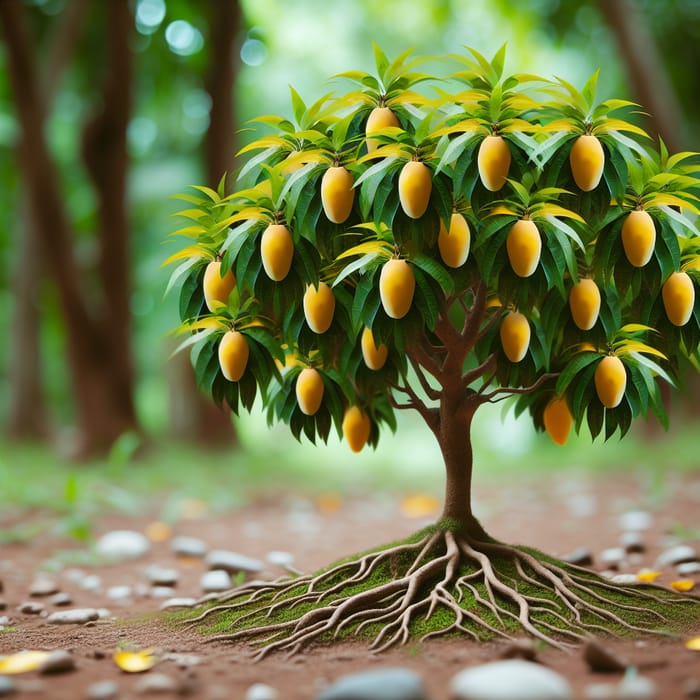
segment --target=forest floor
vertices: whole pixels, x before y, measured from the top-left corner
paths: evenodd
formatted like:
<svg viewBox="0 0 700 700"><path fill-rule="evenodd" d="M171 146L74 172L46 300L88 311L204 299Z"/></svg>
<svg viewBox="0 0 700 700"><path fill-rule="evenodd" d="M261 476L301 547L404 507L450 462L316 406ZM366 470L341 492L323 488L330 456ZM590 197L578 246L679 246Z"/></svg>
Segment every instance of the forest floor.
<svg viewBox="0 0 700 700"><path fill-rule="evenodd" d="M35 670L3 678L22 697L61 699L150 696L202 699L245 698L250 687L261 682L277 690L279 699L312 700L326 685L351 672L401 666L419 672L430 700L448 700L451 677L466 667L498 660L509 646L504 640L481 643L455 638L410 644L373 656L362 641L313 646L294 656L271 655L253 664L246 646L206 641L196 633L164 625L159 618L143 614L157 612L165 598L154 597L148 582L149 565L177 571L172 596L198 597L207 567L202 558L177 556L171 549L172 535L187 535L203 541L209 549L232 550L265 562L265 576L282 576L279 551L291 556L294 568L308 573L352 553L406 537L432 521L439 512L438 500L428 494L309 494L287 493L260 496L232 512L212 512L203 501L182 501L181 510L167 525L159 522L163 510L155 503L152 512L128 515L106 512L91 523L96 536L124 528L150 537L150 551L140 558L111 564L102 562L84 544L61 535L53 516L42 510L1 515L0 526L2 533L33 533L16 537L6 536L0 547L0 589L5 627L0 633L0 658L24 650L66 650L75 662L73 669L47 675ZM497 479L476 482L477 512L488 532L502 541L525 544L562 557L579 548L591 550L594 570L605 571L604 550L620 547L631 520L647 528L638 530L637 554L626 554L615 573L634 573L656 566L659 554L675 544L686 544L700 552L700 471L667 474L661 483L644 473L592 474L561 471L555 474L521 475L499 484ZM657 697L669 700L700 696L700 653L686 648L683 639L605 640L600 643L655 684ZM592 671L579 650L568 653L545 647L537 652L537 660L567 678L577 700L594 696L594 685L619 683L624 674ZM31 592L38 579L55 583L54 589L70 596L69 608L107 608L107 617L87 624L49 624L46 614L63 609L53 604L54 592ZM125 673L113 662L112 654L121 648L152 649L163 661L144 673ZM665 566L657 583L665 587L680 576L674 566ZM28 601L44 612L26 613L18 611ZM700 615L689 623L693 634L700 634ZM696 582L695 594L700 588L700 573L689 576ZM128 595L119 599L117 586Z"/></svg>

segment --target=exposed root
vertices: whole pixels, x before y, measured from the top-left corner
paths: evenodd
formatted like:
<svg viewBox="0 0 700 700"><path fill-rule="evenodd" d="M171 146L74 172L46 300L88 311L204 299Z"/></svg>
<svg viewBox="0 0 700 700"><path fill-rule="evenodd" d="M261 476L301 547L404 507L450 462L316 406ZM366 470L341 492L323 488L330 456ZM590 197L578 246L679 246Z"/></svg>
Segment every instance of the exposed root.
<svg viewBox="0 0 700 700"><path fill-rule="evenodd" d="M697 620L700 613L700 599L676 594L651 584L626 586L609 582L587 570L560 562L528 550L491 541L477 541L450 530L428 531L414 541L405 542L340 563L320 573L268 582L252 582L231 591L189 623L214 633L211 640L235 640L250 639L260 644L257 659L273 651L297 652L304 645L349 634L372 636L371 649L378 652L413 638L423 639L450 634L462 634L477 640L489 637L515 638L525 633L557 648L569 648L593 634L639 635L666 634L682 624L683 612ZM220 633L221 628L234 630Z"/></svg>

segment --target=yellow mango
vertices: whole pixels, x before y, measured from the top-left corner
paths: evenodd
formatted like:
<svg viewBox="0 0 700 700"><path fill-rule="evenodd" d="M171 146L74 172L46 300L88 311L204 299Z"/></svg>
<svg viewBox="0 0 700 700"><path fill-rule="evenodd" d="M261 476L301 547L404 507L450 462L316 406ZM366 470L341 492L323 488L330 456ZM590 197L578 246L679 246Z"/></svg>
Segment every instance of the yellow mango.
<svg viewBox="0 0 700 700"><path fill-rule="evenodd" d="M388 356L388 348L384 343L380 343L379 346L376 345L374 339L371 329L365 326L361 335L361 348L364 362L369 369L374 370L380 370L384 365Z"/></svg>
<svg viewBox="0 0 700 700"><path fill-rule="evenodd" d="M622 225L622 239L624 251L629 262L636 267L644 267L649 261L654 251L656 236L654 221L650 214L644 210L639 209L629 212Z"/></svg>
<svg viewBox="0 0 700 700"><path fill-rule="evenodd" d="M685 325L689 320L693 312L695 300L695 290L691 277L685 272L673 272L662 286L662 298L665 311L670 322L674 325L679 327Z"/></svg>
<svg viewBox="0 0 700 700"><path fill-rule="evenodd" d="M574 142L569 155L570 165L574 180L579 188L586 192L591 191L597 187L602 177L605 161L605 156L603 148L599 140L596 136L588 134L581 134Z"/></svg>
<svg viewBox="0 0 700 700"><path fill-rule="evenodd" d="M239 381L243 375L247 366L249 355L249 347L246 339L244 335L238 331L230 330L223 335L218 348L218 357L221 370L225 378L230 381L235 382Z"/></svg>
<svg viewBox="0 0 700 700"><path fill-rule="evenodd" d="M499 191L506 182L511 161L511 156L508 144L503 137L496 135L487 135L479 146L477 157L478 172L483 185L490 191Z"/></svg>
<svg viewBox="0 0 700 700"><path fill-rule="evenodd" d="M343 166L332 166L325 171L321 182L321 194L322 204L326 217L333 223L340 224L346 221L351 214L355 193L352 174Z"/></svg>
<svg viewBox="0 0 700 700"><path fill-rule="evenodd" d="M592 329L598 319L601 303L601 296L599 288L593 280L589 278L585 278L580 280L578 284L574 285L571 290L569 296L569 305L572 317L576 326L580 329L585 331Z"/></svg>
<svg viewBox="0 0 700 700"><path fill-rule="evenodd" d="M520 219L513 224L507 236L506 245L508 257L513 271L520 277L526 278L534 273L540 260L542 244L540 233L534 221L527 219Z"/></svg>
<svg viewBox="0 0 700 700"><path fill-rule="evenodd" d="M389 318L400 319L407 314L411 306L415 290L415 277L411 268L405 259L391 259L383 265L380 275L379 288L382 305Z"/></svg>
<svg viewBox="0 0 700 700"><path fill-rule="evenodd" d="M557 444L563 446L567 441L574 420L565 397L555 397L550 400L545 408L543 416L544 427L552 440Z"/></svg>
<svg viewBox="0 0 700 700"><path fill-rule="evenodd" d="M301 411L306 415L314 415L319 409L323 400L324 390L324 384L321 375L316 369L307 367L300 372L297 378L295 390L298 404Z"/></svg>
<svg viewBox="0 0 700 700"><path fill-rule="evenodd" d="M509 360L514 363L518 363L524 358L528 351L531 335L531 331L529 323L527 319L522 313L515 311L511 311L506 314L501 322L499 333L501 342L504 352Z"/></svg>
<svg viewBox="0 0 700 700"><path fill-rule="evenodd" d="M469 226L464 216L458 212L453 212L451 216L449 229L445 227L441 219L438 240L438 246L441 257L445 265L452 268L459 268L465 263L468 257L470 248L470 231Z"/></svg>
<svg viewBox="0 0 700 700"><path fill-rule="evenodd" d="M382 129L389 127L400 127L399 120L391 109L387 107L376 106L370 113L365 127L366 143L368 153L371 153L379 147L380 143L377 139L373 139L369 138L370 135Z"/></svg>
<svg viewBox="0 0 700 700"><path fill-rule="evenodd" d="M312 285L308 285L303 298L303 306L306 322L313 332L320 334L325 333L328 329L333 321L335 306L335 297L329 285L324 282L319 282L318 289Z"/></svg>
<svg viewBox="0 0 700 700"><path fill-rule="evenodd" d="M261 240L261 254L264 269L269 278L275 281L281 281L285 279L290 270L294 252L294 245L292 236L287 226L280 224L270 224L263 233Z"/></svg>
<svg viewBox="0 0 700 700"><path fill-rule="evenodd" d="M357 406L354 405L347 408L345 412L342 424L342 429L343 435L351 450L356 453L361 451L369 438L371 429L370 417Z"/></svg>
<svg viewBox="0 0 700 700"><path fill-rule="evenodd" d="M424 215L428 206L432 187L432 171L422 161L411 160L402 167L399 177L398 186L400 202L403 210L410 218L417 219Z"/></svg>
<svg viewBox="0 0 700 700"><path fill-rule="evenodd" d="M617 356L607 355L601 360L596 368L594 376L594 381L597 395L603 406L609 409L617 407L621 402L625 391L627 379L626 371L623 363Z"/></svg>
<svg viewBox="0 0 700 700"><path fill-rule="evenodd" d="M218 260L212 260L206 267L203 279L203 291L206 305L210 312L214 312L219 306L226 305L229 296L236 284L235 276L230 269L225 272L222 277L221 270L221 262Z"/></svg>

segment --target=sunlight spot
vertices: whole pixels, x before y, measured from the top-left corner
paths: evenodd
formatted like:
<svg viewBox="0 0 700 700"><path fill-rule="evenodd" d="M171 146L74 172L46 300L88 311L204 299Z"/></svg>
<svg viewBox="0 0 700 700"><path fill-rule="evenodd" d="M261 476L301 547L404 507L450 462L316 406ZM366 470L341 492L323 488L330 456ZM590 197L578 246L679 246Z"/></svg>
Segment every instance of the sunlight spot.
<svg viewBox="0 0 700 700"><path fill-rule="evenodd" d="M164 19L166 12L166 6L164 0L139 0L135 14L135 19L137 31L142 34L151 34L156 31Z"/></svg>
<svg viewBox="0 0 700 700"><path fill-rule="evenodd" d="M204 42L202 35L192 24L184 20L177 20L170 23L167 27L165 33L165 37L171 51L182 56L188 56L196 53L203 48Z"/></svg>

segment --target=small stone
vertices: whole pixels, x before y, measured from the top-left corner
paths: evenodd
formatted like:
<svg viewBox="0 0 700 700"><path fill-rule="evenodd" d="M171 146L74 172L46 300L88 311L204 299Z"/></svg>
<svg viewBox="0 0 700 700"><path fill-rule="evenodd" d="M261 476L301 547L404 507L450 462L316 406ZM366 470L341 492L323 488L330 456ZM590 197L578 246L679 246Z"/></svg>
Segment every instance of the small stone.
<svg viewBox="0 0 700 700"><path fill-rule="evenodd" d="M587 700L618 700L618 685L611 683L595 683L593 684L589 684L585 687L584 696Z"/></svg>
<svg viewBox="0 0 700 700"><path fill-rule="evenodd" d="M75 670L76 664L73 656L69 651L59 649L51 652L41 664L38 669L39 673L43 674L62 673Z"/></svg>
<svg viewBox="0 0 700 700"><path fill-rule="evenodd" d="M134 687L135 691L140 694L176 693L178 690L178 684L176 680L167 674L161 673L150 673L139 680Z"/></svg>
<svg viewBox="0 0 700 700"><path fill-rule="evenodd" d="M256 683L248 688L245 695L245 700L279 700L279 694L276 689L268 685L261 683Z"/></svg>
<svg viewBox="0 0 700 700"><path fill-rule="evenodd" d="M63 611L57 611L50 614L47 619L47 622L53 624L84 624L91 621L97 621L100 617L100 613L97 609L91 608L80 608Z"/></svg>
<svg viewBox="0 0 700 700"><path fill-rule="evenodd" d="M72 604L73 600L69 594L65 592L59 592L50 597L50 602L53 606L58 607L62 607L67 606Z"/></svg>
<svg viewBox="0 0 700 700"><path fill-rule="evenodd" d="M119 687L117 683L109 680L95 682L90 685L87 690L86 696L88 700L111 700L119 695Z"/></svg>
<svg viewBox="0 0 700 700"><path fill-rule="evenodd" d="M593 556L591 551L586 548L578 548L562 557L563 561L579 566L589 566L593 565Z"/></svg>
<svg viewBox="0 0 700 700"><path fill-rule="evenodd" d="M268 553L266 558L268 563L274 566L278 566L284 568L292 566L294 561L294 556L289 552L273 550Z"/></svg>
<svg viewBox="0 0 700 700"><path fill-rule="evenodd" d="M590 669L594 672L603 673L620 672L626 670L627 664L601 645L598 641L591 639L586 642L583 647L583 657Z"/></svg>
<svg viewBox="0 0 700 700"><path fill-rule="evenodd" d="M107 597L111 600L117 601L129 599L132 594L132 590L131 586L127 585L116 585L108 588L106 592Z"/></svg>
<svg viewBox="0 0 700 700"><path fill-rule="evenodd" d="M622 531L637 531L648 530L652 525L652 517L647 511L634 510L636 511L629 511L622 514L619 519L619 526Z"/></svg>
<svg viewBox="0 0 700 700"><path fill-rule="evenodd" d="M662 569L669 566L698 561L698 555L695 549L689 545L682 544L671 547L660 554L656 561L655 568Z"/></svg>
<svg viewBox="0 0 700 700"><path fill-rule="evenodd" d="M640 582L637 576L633 574L617 574L610 577L611 582L622 585L632 585L640 583Z"/></svg>
<svg viewBox="0 0 700 700"><path fill-rule="evenodd" d="M643 553L647 549L643 538L638 531L628 531L623 533L620 540L622 546L627 553Z"/></svg>
<svg viewBox="0 0 700 700"><path fill-rule="evenodd" d="M155 598L169 598L175 596L175 589L170 586L155 586L150 589L149 593L150 597Z"/></svg>
<svg viewBox="0 0 700 700"><path fill-rule="evenodd" d="M79 586L84 590L92 592L99 592L102 585L102 581L99 575L94 574L90 574L82 577L78 582Z"/></svg>
<svg viewBox="0 0 700 700"><path fill-rule="evenodd" d="M224 550L212 550L205 556L205 562L210 570L224 570L232 574L240 572L253 573L258 573L263 569L263 565L261 561L240 554L236 552Z"/></svg>
<svg viewBox="0 0 700 700"><path fill-rule="evenodd" d="M677 573L681 576L692 576L696 574L700 574L700 562L687 562L677 565Z"/></svg>
<svg viewBox="0 0 700 700"><path fill-rule="evenodd" d="M34 601L25 601L18 606L18 611L24 614L37 615L41 613L45 610L45 605L42 603Z"/></svg>
<svg viewBox="0 0 700 700"><path fill-rule="evenodd" d="M633 674L625 676L618 686L617 697L627 700L655 700L658 694L656 686L651 679Z"/></svg>
<svg viewBox="0 0 700 700"><path fill-rule="evenodd" d="M17 687L12 679L6 676L0 675L0 697L4 697L9 696L13 694L17 691Z"/></svg>
<svg viewBox="0 0 700 700"><path fill-rule="evenodd" d="M230 575L227 571L220 569L214 569L216 570L209 571L202 575L200 582L200 586L205 593L220 592L229 590L232 588L232 584Z"/></svg>
<svg viewBox="0 0 700 700"><path fill-rule="evenodd" d="M316 696L316 700L428 700L420 676L412 670L401 668L386 668L377 670L349 674L341 677Z"/></svg>
<svg viewBox="0 0 700 700"><path fill-rule="evenodd" d="M160 607L160 610L166 611L170 611L193 608L197 603L196 598L184 597L180 597L178 598L171 598L163 602Z"/></svg>
<svg viewBox="0 0 700 700"><path fill-rule="evenodd" d="M3 599L0 599L0 610L6 610L8 606L7 602Z"/></svg>
<svg viewBox="0 0 700 700"><path fill-rule="evenodd" d="M624 560L625 556L625 549L618 547L604 549L600 554L600 561L605 567L614 569L619 567Z"/></svg>
<svg viewBox="0 0 700 700"><path fill-rule="evenodd" d="M33 597L43 597L55 594L59 591L58 583L54 579L44 576L39 576L31 582L29 589L29 595Z"/></svg>
<svg viewBox="0 0 700 700"><path fill-rule="evenodd" d="M689 698L700 698L700 679L696 678L690 678L683 684L683 691L685 696Z"/></svg>
<svg viewBox="0 0 700 700"><path fill-rule="evenodd" d="M537 653L535 643L529 639L519 639L509 643L500 655L500 659L520 659L528 661L535 661Z"/></svg>
<svg viewBox="0 0 700 700"><path fill-rule="evenodd" d="M141 557L148 553L151 547L150 542L146 536L139 532L127 530L115 530L104 535L97 541L96 548L98 553L109 559L119 560L136 559Z"/></svg>
<svg viewBox="0 0 700 700"><path fill-rule="evenodd" d="M171 549L176 555L185 557L202 558L206 555L208 548L205 542L197 538L180 535L172 538L170 544Z"/></svg>
<svg viewBox="0 0 700 700"><path fill-rule="evenodd" d="M10 624L10 618L7 616L0 616L0 626L6 626Z"/></svg>
<svg viewBox="0 0 700 700"><path fill-rule="evenodd" d="M450 686L452 700L572 700L573 694L567 680L559 674L538 664L517 659L500 661L465 669L452 678Z"/></svg>
<svg viewBox="0 0 700 700"><path fill-rule="evenodd" d="M150 583L155 586L172 587L177 585L179 578L179 574L176 569L164 567L158 565L154 565L147 568L146 575Z"/></svg>
<svg viewBox="0 0 700 700"><path fill-rule="evenodd" d="M173 653L167 653L162 656L162 661L170 661L174 663L179 667L184 669L187 668L191 668L202 663L202 658L193 654Z"/></svg>

